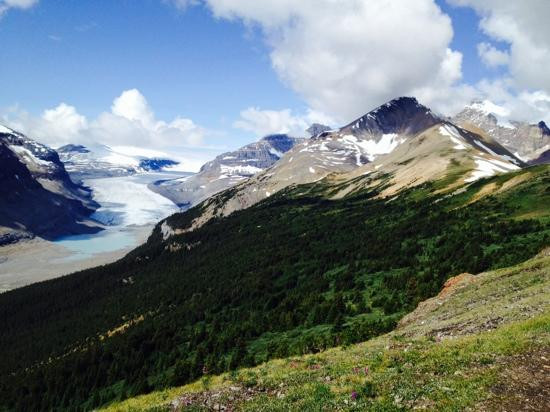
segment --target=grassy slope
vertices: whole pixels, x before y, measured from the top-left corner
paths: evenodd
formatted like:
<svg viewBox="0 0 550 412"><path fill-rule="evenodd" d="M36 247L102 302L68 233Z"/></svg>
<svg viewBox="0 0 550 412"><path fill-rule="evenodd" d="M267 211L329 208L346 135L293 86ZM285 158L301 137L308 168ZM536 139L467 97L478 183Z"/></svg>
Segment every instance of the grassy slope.
<svg viewBox="0 0 550 412"><path fill-rule="evenodd" d="M497 409L508 405L513 409L517 402L524 402L521 384L513 380L514 373L526 367L517 361L520 355L537 354L535 369L549 371L550 366L550 255L548 251L517 266L479 274L472 283L461 285L441 298L434 298L429 306L414 312L409 323L386 335L345 348L335 348L318 354L270 361L257 367L209 378L182 387L156 392L111 405L106 411L164 410L170 402L177 401L179 405L190 404L183 409L198 410L213 408L217 405L253 411L298 410L405 410L417 407L440 411L462 410L467 407L478 409ZM543 387L549 383L547 374L535 380L540 387L531 398L531 407L542 409L550 404L549 394Z"/></svg>

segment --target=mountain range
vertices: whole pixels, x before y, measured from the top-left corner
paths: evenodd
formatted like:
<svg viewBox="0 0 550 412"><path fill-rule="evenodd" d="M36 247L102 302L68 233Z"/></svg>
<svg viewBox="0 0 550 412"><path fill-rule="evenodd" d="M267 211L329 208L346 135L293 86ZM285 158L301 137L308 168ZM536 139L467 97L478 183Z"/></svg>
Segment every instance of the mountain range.
<svg viewBox="0 0 550 412"><path fill-rule="evenodd" d="M162 153L138 148L121 146L113 147L102 145L95 145L91 147L80 145L68 144L57 149L60 159L63 163L67 171L75 181L81 181L85 179L122 176L151 171L158 171L168 167L176 166L180 163L168 158Z"/></svg>
<svg viewBox="0 0 550 412"><path fill-rule="evenodd" d="M338 130L323 132L295 146L270 168L218 195L210 198L200 205L198 215L185 230L194 229L214 217L226 216L237 210L249 207L288 187L316 182L324 179L345 186L343 190L334 193L332 197L336 198L345 196L355 191L385 185L382 195L387 196L431 180L438 180L450 175L457 178L450 183L456 186L498 173L516 170L526 164L486 133L477 134L462 128L439 116L413 98L403 97L388 102Z"/></svg>
<svg viewBox="0 0 550 412"><path fill-rule="evenodd" d="M519 158L527 162L532 161L536 164L538 158L550 149L550 130L543 120L534 124L512 120L508 120L504 115L508 114L505 109L489 101L474 101L451 119L452 122L475 133L481 134L485 134L496 140Z"/></svg>
<svg viewBox="0 0 550 412"><path fill-rule="evenodd" d="M297 138L282 134L268 136L234 151L222 154L204 165L196 175L158 181L149 185L151 190L165 196L184 209L208 200L202 207L203 213L194 223L194 227L216 216L222 216L254 204L287 187L317 181L333 174L343 181L369 173L369 180L398 168L399 172L394 178L394 191L409 186L406 175L411 175L417 184L436 177L446 170L445 155L436 159L434 153L446 148L435 138L417 148L410 137L426 131L428 137L434 133L448 137L447 142L457 140L454 149L465 144L462 167L477 167L479 176L513 169L526 164L544 164L550 160L550 130L542 120L536 124L508 120L506 110L488 101L474 101L451 119L438 116L412 98L402 97L389 102L337 130L318 124L312 125L307 131L312 138ZM67 204L63 201L56 208L67 207L67 213L55 213L75 222L84 220L97 205L91 199L89 191L79 184L86 179L123 176L175 167L179 163L160 152L129 147L97 145L90 147L72 144L63 146L55 151L9 129L3 128L4 141L10 136L11 142L6 147L28 147L12 154L22 160L38 183L36 196L46 196L42 189L72 200ZM2 236L4 243L37 234L52 237L60 234L92 230L86 225L47 223L56 221L39 214L20 213L30 203L25 199L23 209L16 200L11 200L4 217ZM400 164L412 157L401 158L406 150L416 150L424 159L432 158L428 168L425 161L412 161L408 168ZM22 178L20 173L14 173L14 166L4 166L4 173ZM221 193L229 188L235 189L230 193ZM28 189L24 199L32 197ZM3 188L13 194L8 184ZM376 161L385 156L389 161ZM56 228L50 234L48 228ZM30 156L23 151L29 150Z"/></svg>
<svg viewBox="0 0 550 412"><path fill-rule="evenodd" d="M235 151L223 153L211 161L203 165L198 173L189 177L171 180L165 180L149 186L152 190L163 195L182 207L187 207L197 204L213 195L237 184L270 167L295 145L305 141L305 139L292 137L284 134L267 135L259 141L247 145ZM316 125L321 128L324 126Z"/></svg>
<svg viewBox="0 0 550 412"><path fill-rule="evenodd" d="M0 125L0 245L14 242L22 238L28 238L37 235L50 239L64 235L96 232L100 229L88 218L98 206L92 199L90 190L72 181L58 155L55 151L17 132Z"/></svg>
<svg viewBox="0 0 550 412"><path fill-rule="evenodd" d="M196 381L196 386L209 390L212 375L227 372L230 380L242 375L242 385L252 389L271 385L274 381L240 368L261 364L271 359L317 352L336 346L365 341L395 329L400 319L423 301L436 295L448 279L465 272L475 274L519 264L547 247L550 234L550 165L530 166L486 132L459 125L436 114L409 96L388 102L338 130L321 130L309 139L293 142L279 136L287 149L271 166L216 194L184 212L177 213L157 224L148 241L117 262L0 294L0 347L5 359L0 364L0 405L8 410L92 410L128 398ZM226 159L222 156L210 165L216 177L227 163L236 170L249 157ZM408 368L383 355L374 355L397 376ZM489 362L482 357L463 367L464 384L471 384L470 371ZM332 390L312 384L316 399L328 399ZM500 325L498 315L485 322L464 325ZM269 152L273 142L259 142L261 153ZM542 274L530 279L532 288L539 288ZM370 386L364 397L376 398L375 390ZM472 343L468 354L484 349ZM329 383L331 372L327 371L320 383ZM448 375L438 368L429 377ZM316 363L310 363L308 373L315 373ZM426 383L426 392L433 393L433 387ZM458 347L450 356L461 353Z"/></svg>

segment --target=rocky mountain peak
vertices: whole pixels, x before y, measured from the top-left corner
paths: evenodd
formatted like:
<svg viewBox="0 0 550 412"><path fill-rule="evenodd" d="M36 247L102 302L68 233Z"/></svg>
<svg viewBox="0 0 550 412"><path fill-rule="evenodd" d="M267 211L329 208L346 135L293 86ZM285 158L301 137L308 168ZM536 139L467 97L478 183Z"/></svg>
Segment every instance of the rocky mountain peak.
<svg viewBox="0 0 550 412"><path fill-rule="evenodd" d="M271 147L277 151L284 153L291 149L296 143L296 139L291 137L286 134L273 134L264 137L260 140L268 143Z"/></svg>
<svg viewBox="0 0 550 412"><path fill-rule="evenodd" d="M332 129L328 126L317 123L313 123L306 131L308 133L312 136L315 136L328 131Z"/></svg>
<svg viewBox="0 0 550 412"><path fill-rule="evenodd" d="M415 134L432 126L440 122L442 120L437 116L428 108L418 102L416 98L412 97L399 97L388 102L371 111L365 115L344 127L340 131L355 135L359 135L367 133L376 136L387 134Z"/></svg>
<svg viewBox="0 0 550 412"><path fill-rule="evenodd" d="M84 146L83 145L67 144L57 149L58 153L67 153L71 152L80 153L90 153L90 150Z"/></svg>
<svg viewBox="0 0 550 412"><path fill-rule="evenodd" d="M543 120L538 123L538 126L541 131L543 135L550 136L550 129Z"/></svg>
<svg viewBox="0 0 550 412"><path fill-rule="evenodd" d="M547 148L550 143L550 130L543 121L536 124L531 124L527 122L516 121L510 118L510 111L504 107L495 104L488 100L473 101L451 119L454 124L467 129L471 129L477 133L481 130L487 135L494 139L513 153L527 161L537 158Z"/></svg>

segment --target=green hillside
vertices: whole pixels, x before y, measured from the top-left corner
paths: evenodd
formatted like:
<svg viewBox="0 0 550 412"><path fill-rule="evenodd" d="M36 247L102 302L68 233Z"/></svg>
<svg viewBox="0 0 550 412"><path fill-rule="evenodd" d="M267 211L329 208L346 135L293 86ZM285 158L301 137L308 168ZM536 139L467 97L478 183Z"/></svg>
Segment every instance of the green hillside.
<svg viewBox="0 0 550 412"><path fill-rule="evenodd" d="M441 191L442 184L427 183L388 199L375 196L382 187L357 192L340 200L327 199L338 189L325 182L291 188L255 206L212 221L196 230L163 240L158 226L147 243L116 263L34 285L0 295L0 352L0 410L88 410L111 402L191 382L202 377L259 364L271 359L318 352L333 347L361 342L393 330L400 318L415 308L419 302L437 294L447 279L462 272L475 273L515 265L533 256L550 243L550 166L539 166L480 181L452 194ZM200 211L200 207L167 219L172 227L185 227ZM330 402L334 393L321 384L310 389ZM535 321L516 328L540 328Z"/></svg>
<svg viewBox="0 0 550 412"><path fill-rule="evenodd" d="M522 410L528 405L531 410L548 410L550 403L550 249L537 257L515 266L474 276L460 276L442 291L438 297L424 303L393 332L360 344L332 349L316 354L271 361L256 367L207 378L185 386L157 392L105 407L106 412L146 411L181 410L243 410L247 411L320 410L358 410L393 411L424 409L436 411L479 410Z"/></svg>

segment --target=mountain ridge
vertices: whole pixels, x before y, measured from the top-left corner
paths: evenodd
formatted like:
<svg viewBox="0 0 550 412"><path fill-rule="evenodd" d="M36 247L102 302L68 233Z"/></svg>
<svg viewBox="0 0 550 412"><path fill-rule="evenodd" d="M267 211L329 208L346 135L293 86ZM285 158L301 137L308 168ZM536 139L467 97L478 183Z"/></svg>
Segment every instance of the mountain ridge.
<svg viewBox="0 0 550 412"><path fill-rule="evenodd" d="M401 97L382 105L338 130L322 132L294 147L270 168L231 188L207 199L199 207L201 212L188 228L179 230L193 230L213 218L227 215L255 204L285 188L295 185L314 183L323 179L342 181L369 180L378 184L388 176L397 172L400 176L393 180L393 192L434 179L439 179L449 172L449 168L454 168L456 174L460 168L451 164L459 157L463 175L468 167L472 172L473 179L519 168L525 164L491 137L461 128L433 114L430 109L422 105L414 98ZM417 157L408 155L409 150L415 152ZM356 182L348 186L349 193ZM411 166L404 166L411 161ZM420 144L424 149L418 150ZM428 146L426 138L431 142Z"/></svg>
<svg viewBox="0 0 550 412"><path fill-rule="evenodd" d="M508 118L509 112L504 108L496 105L488 100L482 101L474 101L460 112L451 118L451 121L462 127L478 133L484 133L497 141L525 161L529 161L534 159L550 148L550 134L544 121L541 121L537 124L530 124L525 122L515 121Z"/></svg>
<svg viewBox="0 0 550 412"><path fill-rule="evenodd" d="M258 141L244 146L234 151L221 154L211 161L204 164L196 175L180 179L162 181L155 184L149 185L150 189L168 198L180 206L187 207L197 204L217 193L227 189L270 167L282 157L291 148L306 139L291 137L285 134L273 134L264 137Z"/></svg>
<svg viewBox="0 0 550 412"><path fill-rule="evenodd" d="M24 238L32 237L36 235L49 239L68 234L94 233L101 229L88 218L98 206L92 199L89 189L75 183L70 178L56 151L4 126L0 126L0 171L2 183L0 190L0 243L12 243Z"/></svg>

